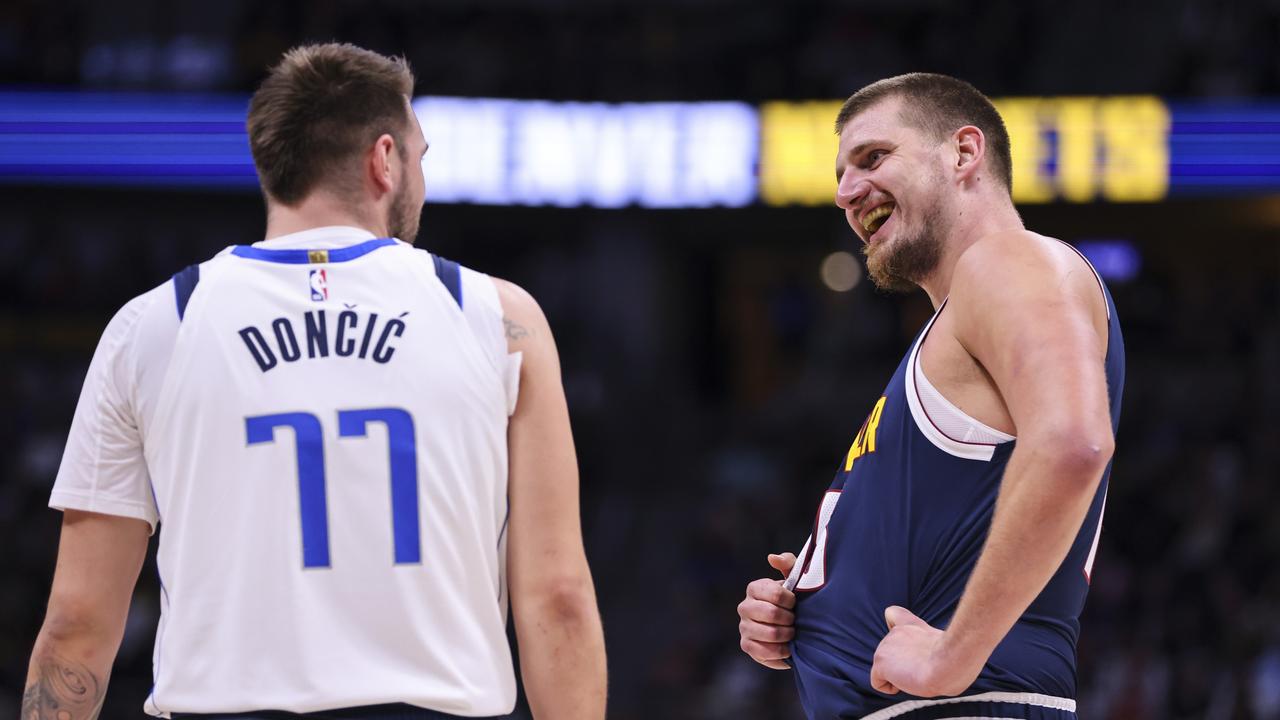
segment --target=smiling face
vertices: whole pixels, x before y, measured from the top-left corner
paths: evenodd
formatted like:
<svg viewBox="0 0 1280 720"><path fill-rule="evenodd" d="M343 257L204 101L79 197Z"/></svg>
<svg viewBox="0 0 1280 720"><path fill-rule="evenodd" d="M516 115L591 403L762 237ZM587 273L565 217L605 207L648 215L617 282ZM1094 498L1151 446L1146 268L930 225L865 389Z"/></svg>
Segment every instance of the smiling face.
<svg viewBox="0 0 1280 720"><path fill-rule="evenodd" d="M911 291L939 265L951 196L943 143L903 121L900 97L888 97L849 119L841 133L836 165L838 185L835 203L842 208L851 227L863 242L869 274L879 288L892 291Z"/></svg>

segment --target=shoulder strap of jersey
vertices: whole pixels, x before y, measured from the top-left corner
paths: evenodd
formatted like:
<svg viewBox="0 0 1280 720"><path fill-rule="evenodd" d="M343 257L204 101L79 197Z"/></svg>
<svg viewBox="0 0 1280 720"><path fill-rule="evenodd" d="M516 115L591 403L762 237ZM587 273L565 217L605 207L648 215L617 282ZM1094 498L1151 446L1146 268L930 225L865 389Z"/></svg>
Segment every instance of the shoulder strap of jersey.
<svg viewBox="0 0 1280 720"><path fill-rule="evenodd" d="M200 279L200 273L199 264L193 264L174 274L172 278L174 286L177 313L180 321L183 319L188 302L194 290Z"/></svg>
<svg viewBox="0 0 1280 720"><path fill-rule="evenodd" d="M459 265L438 255L432 254L436 274L457 303L459 308L463 308L463 299Z"/></svg>

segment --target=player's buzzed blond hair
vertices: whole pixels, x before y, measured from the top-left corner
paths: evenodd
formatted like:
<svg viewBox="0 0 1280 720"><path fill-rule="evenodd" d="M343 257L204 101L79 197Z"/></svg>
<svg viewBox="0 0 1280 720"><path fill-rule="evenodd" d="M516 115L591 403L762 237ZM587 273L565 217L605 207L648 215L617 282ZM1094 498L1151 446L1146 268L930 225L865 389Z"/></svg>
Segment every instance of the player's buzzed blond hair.
<svg viewBox="0 0 1280 720"><path fill-rule="evenodd" d="M946 75L931 73L910 73L876 81L860 89L846 100L836 118L835 131L839 135L850 119L883 100L896 97L904 99L901 111L903 121L939 140L965 125L973 125L981 130L987 142L987 159L993 172L1010 192L1012 183L1010 140L1003 120L989 99L968 82Z"/></svg>

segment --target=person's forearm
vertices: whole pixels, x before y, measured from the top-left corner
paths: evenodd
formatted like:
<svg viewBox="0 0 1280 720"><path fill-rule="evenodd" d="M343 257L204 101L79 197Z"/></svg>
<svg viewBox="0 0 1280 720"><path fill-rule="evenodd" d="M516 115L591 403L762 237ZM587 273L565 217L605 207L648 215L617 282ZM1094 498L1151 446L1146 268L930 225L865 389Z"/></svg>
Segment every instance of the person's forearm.
<svg viewBox="0 0 1280 720"><path fill-rule="evenodd" d="M589 579L584 586L525 600L515 608L522 675L531 710L536 720L602 720L605 716L607 674L603 630Z"/></svg>
<svg viewBox="0 0 1280 720"><path fill-rule="evenodd" d="M1073 454L1064 455L1050 443L1023 443L1022 439L1011 457L1004 476L987 541L946 632L940 651L948 661L980 671L992 652L1057 571L1078 534L1112 450L1109 442L1094 443Z"/></svg>
<svg viewBox="0 0 1280 720"><path fill-rule="evenodd" d="M92 720L98 717L105 695L114 655L119 642L92 632L58 631L51 628L51 622L47 621L36 642L30 662L21 708L20 720Z"/></svg>

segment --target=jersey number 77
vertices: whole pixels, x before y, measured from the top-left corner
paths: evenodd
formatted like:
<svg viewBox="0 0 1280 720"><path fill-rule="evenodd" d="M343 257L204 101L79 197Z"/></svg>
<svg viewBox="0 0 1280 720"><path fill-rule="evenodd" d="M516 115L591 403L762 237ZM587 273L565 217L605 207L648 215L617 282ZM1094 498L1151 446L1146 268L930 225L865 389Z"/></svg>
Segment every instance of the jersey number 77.
<svg viewBox="0 0 1280 720"><path fill-rule="evenodd" d="M295 436L304 567L330 567L327 501L322 424L316 415L304 411L248 417L245 422L248 445L275 442L274 430L279 427L292 427ZM419 563L421 559L415 430L412 416L405 410L398 408L374 408L337 411L339 437L366 437L368 424L381 422L387 427L389 450L392 520L395 564Z"/></svg>

